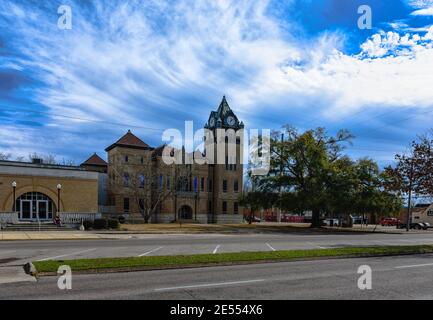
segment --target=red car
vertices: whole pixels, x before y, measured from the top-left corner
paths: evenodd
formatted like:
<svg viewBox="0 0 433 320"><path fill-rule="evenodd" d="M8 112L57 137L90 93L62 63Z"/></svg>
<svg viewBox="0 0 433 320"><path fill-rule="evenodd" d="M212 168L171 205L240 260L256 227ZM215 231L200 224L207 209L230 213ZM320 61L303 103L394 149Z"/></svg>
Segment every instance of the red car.
<svg viewBox="0 0 433 320"><path fill-rule="evenodd" d="M382 218L380 221L380 225L383 226L397 226L399 224L399 220L396 218Z"/></svg>

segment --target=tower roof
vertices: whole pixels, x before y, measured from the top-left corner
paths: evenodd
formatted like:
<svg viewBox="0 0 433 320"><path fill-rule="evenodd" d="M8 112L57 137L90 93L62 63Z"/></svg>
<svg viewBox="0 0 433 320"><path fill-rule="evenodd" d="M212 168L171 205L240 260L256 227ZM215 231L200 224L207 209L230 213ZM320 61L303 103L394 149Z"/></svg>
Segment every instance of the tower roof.
<svg viewBox="0 0 433 320"><path fill-rule="evenodd" d="M116 142L108 147L106 149L107 152L114 148L118 146L121 147L133 148L138 149L150 149L150 146L148 145L136 136L129 130L127 130L129 131Z"/></svg>
<svg viewBox="0 0 433 320"><path fill-rule="evenodd" d="M239 121L237 117L230 107L225 96L223 96L222 100L217 110L218 111L212 111L210 115L209 119L204 128L211 128L211 129L219 127L222 128L232 128L236 130L244 127L243 123Z"/></svg>
<svg viewBox="0 0 433 320"><path fill-rule="evenodd" d="M106 166L108 165L106 161L105 161L95 153L90 157L87 160L81 164L81 166L87 165L100 166Z"/></svg>
<svg viewBox="0 0 433 320"><path fill-rule="evenodd" d="M232 112L232 111L227 101L225 96L223 96L222 100L218 108L217 113L220 117L222 120L228 113Z"/></svg>

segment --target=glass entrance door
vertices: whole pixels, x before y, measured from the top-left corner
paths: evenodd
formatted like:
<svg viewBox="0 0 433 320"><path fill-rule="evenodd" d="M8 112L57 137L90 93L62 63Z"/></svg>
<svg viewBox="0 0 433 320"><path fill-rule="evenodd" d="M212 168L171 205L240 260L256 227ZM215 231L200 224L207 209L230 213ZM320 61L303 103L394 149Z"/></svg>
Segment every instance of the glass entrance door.
<svg viewBox="0 0 433 320"><path fill-rule="evenodd" d="M21 200L20 205L20 220L31 220L32 218L32 201L30 200Z"/></svg>
<svg viewBox="0 0 433 320"><path fill-rule="evenodd" d="M53 216L53 212L57 212L56 211L53 201L49 197L44 194L36 192L32 192L21 195L16 201L16 209L19 213L20 220L29 221L47 221L51 220Z"/></svg>
<svg viewBox="0 0 433 320"><path fill-rule="evenodd" d="M38 215L40 220L45 220L50 218L48 212L48 201L44 200L38 200L37 203L37 209Z"/></svg>

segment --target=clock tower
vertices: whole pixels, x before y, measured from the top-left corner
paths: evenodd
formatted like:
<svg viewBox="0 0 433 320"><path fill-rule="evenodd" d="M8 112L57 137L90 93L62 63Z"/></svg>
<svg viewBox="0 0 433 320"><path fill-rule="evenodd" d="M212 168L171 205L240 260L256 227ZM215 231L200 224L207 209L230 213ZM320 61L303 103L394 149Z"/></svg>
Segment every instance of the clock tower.
<svg viewBox="0 0 433 320"><path fill-rule="evenodd" d="M226 129L233 129L236 131L244 128L243 122L240 122L237 117L231 109L227 101L225 96L223 96L222 100L219 106L217 111L212 111L209 117L209 119L205 127L207 129L214 130L219 128Z"/></svg>
<svg viewBox="0 0 433 320"><path fill-rule="evenodd" d="M233 223L242 222L243 218L243 213L239 203L239 197L242 193L243 183L243 165L241 152L243 152L243 133L244 125L230 108L225 96L224 96L216 112L212 111L207 122L204 127L213 132L215 142L217 141L218 131L226 133L222 140L217 142L224 144L224 155L219 155L217 150L222 150L215 145L214 152L214 164L209 166L209 182L212 186L213 190L211 198L209 201L208 210L213 222L224 223ZM229 154L229 139L227 137L230 132L236 134L235 138L231 141L236 141L236 154ZM224 159L221 161L216 161L219 159Z"/></svg>

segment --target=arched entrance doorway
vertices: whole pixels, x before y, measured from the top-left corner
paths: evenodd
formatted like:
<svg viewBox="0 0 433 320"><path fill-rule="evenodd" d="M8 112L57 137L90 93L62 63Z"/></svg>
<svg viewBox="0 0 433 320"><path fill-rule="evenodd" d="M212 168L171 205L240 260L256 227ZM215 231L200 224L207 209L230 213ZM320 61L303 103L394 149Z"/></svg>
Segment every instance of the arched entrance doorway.
<svg viewBox="0 0 433 320"><path fill-rule="evenodd" d="M53 202L49 197L44 194L37 192L30 192L22 195L16 199L16 210L19 214L19 220L26 221L44 221L53 219L53 212L55 212L55 206Z"/></svg>
<svg viewBox="0 0 433 320"><path fill-rule="evenodd" d="M180 208L179 213L180 219L185 220L192 220L193 218L193 212L191 207L187 205L185 205Z"/></svg>

